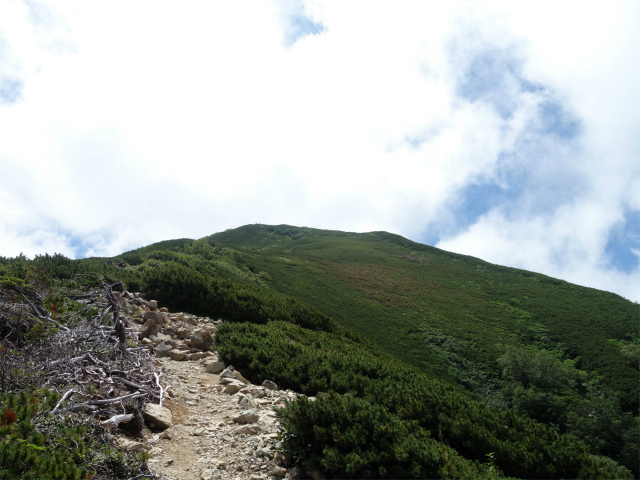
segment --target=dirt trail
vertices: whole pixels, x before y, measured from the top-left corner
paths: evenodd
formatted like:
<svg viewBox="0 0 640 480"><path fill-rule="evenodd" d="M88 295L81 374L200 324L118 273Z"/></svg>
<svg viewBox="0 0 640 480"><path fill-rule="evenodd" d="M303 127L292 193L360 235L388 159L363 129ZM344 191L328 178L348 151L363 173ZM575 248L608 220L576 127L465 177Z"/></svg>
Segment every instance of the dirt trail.
<svg viewBox="0 0 640 480"><path fill-rule="evenodd" d="M290 391L270 390L260 386L251 385L235 394L224 393L219 376L206 372L204 361L211 362L211 358L195 361L175 361L166 357L157 360L162 363L163 375L160 382L168 390L163 405L170 409L173 417L173 426L163 432L152 432L145 427L143 443L150 456L149 466L162 480L208 480L218 478L244 480L280 479L286 475L286 469L277 465L280 455L276 450L277 422L272 406L283 404L285 398L296 395ZM232 419L255 405L259 414L258 422L242 424Z"/></svg>

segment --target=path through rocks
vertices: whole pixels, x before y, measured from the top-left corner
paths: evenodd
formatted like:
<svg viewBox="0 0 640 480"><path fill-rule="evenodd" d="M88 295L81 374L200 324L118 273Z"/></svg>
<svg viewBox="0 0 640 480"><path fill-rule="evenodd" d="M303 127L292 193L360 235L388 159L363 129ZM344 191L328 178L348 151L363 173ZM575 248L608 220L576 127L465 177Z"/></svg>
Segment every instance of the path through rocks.
<svg viewBox="0 0 640 480"><path fill-rule="evenodd" d="M175 361L168 358L161 359L164 373L161 382L168 390L164 405L171 411L173 424L169 429L156 433L144 428L144 443L149 446L149 465L161 479L172 480L214 479L219 478L245 480L253 480L284 477L287 471L284 467L285 458L276 451L277 435L277 422L272 406L282 405L285 398L294 398L294 392L271 390L261 386L248 385L235 394L224 393L225 385L220 383L220 375L206 372L204 361ZM209 358L207 362L218 359Z"/></svg>
<svg viewBox="0 0 640 480"><path fill-rule="evenodd" d="M278 424L274 408L296 397L295 392L279 390L273 382L265 381L261 386L253 385L231 366L225 366L209 348L217 327L222 321L182 313L172 314L165 308L158 308L156 301L145 301L138 293L121 300L123 306L133 315L131 325L138 332L140 343L153 348L163 372L159 382L165 390L162 408L156 407L170 418L153 420L147 414L141 438L118 437L119 444L128 449L146 451L149 455L149 465L160 480L210 480L214 479L245 480L288 479L308 478L299 467L287 469L291 460L278 451ZM319 472L308 472L312 478L321 478ZM161 428L161 423L167 421L169 428Z"/></svg>

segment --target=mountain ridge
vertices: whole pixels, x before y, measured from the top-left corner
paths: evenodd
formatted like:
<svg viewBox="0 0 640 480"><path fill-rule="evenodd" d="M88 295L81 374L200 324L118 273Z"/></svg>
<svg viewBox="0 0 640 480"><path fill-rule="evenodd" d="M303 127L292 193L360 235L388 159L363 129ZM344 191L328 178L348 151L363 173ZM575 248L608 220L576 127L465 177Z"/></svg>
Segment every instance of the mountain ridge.
<svg viewBox="0 0 640 480"><path fill-rule="evenodd" d="M2 281L49 285L60 291L84 286L86 274L125 284L130 291L141 291L170 308L225 319L216 333L216 347L221 359L238 367L249 380L258 383L266 379L318 399L313 404L300 399L287 406L280 416L284 451L305 468L317 468L339 477L498 477L502 474L524 478L590 478L606 476L627 477L616 461L638 474L637 370L639 345L633 319L638 307L613 294L581 287L539 274L492 265L481 260L444 251L383 232L362 234L283 226L250 225L196 240L169 240L138 249L109 260L96 258L73 261L60 256L0 259Z"/></svg>

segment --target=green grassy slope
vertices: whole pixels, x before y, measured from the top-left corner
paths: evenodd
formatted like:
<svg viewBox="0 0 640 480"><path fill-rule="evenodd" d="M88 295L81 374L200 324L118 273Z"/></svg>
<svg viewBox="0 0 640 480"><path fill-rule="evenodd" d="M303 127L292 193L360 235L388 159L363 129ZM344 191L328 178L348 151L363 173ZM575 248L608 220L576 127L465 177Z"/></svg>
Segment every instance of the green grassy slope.
<svg viewBox="0 0 640 480"><path fill-rule="evenodd" d="M575 285L536 273L494 265L476 258L450 253L383 232L358 234L281 226L251 225L209 236L206 241L232 247L243 253L242 262L252 271L269 273L271 287L317 308L343 325L354 328L399 358L449 381L454 373L441 348L433 348L434 335L457 342L465 358L483 371L500 374L496 360L505 350L505 346L529 347L554 351L559 357L573 359L580 370L597 371L609 387L617 391L624 409L637 411L638 393L638 372L621 352L621 347L637 340L639 306L614 294Z"/></svg>

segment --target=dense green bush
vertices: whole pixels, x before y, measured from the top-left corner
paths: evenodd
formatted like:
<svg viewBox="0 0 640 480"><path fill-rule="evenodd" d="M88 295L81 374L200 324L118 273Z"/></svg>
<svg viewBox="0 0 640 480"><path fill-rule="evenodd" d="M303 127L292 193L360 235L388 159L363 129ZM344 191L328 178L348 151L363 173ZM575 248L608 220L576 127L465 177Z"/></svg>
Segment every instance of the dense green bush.
<svg viewBox="0 0 640 480"><path fill-rule="evenodd" d="M314 402L302 397L278 413L282 428L281 435L284 449L292 453L294 460L309 468L319 467L336 478L439 478L470 479L497 478L503 475L488 465L470 461L460 456L455 450L429 437L428 432L420 428L417 421L404 421L383 407L353 396L331 393L319 395Z"/></svg>
<svg viewBox="0 0 640 480"><path fill-rule="evenodd" d="M496 465L507 475L525 478L600 478L605 477L628 478L631 472L621 467L610 471L607 463L594 458L582 442L559 434L556 430L517 413L489 407L430 377L382 352L369 343L362 343L337 333L315 332L284 322L271 322L265 325L242 323L226 323L218 329L216 339L219 354L253 381L260 382L267 378L277 382L281 387L298 389L308 395L329 392L357 397L380 408L377 419L391 422L390 428L397 429L396 420L408 422L423 434L446 445L468 460L482 462L492 453ZM295 413L300 399L287 407L293 414L283 414L295 432L305 432L301 443L289 443L295 456L303 442L324 444L320 432L306 428L307 412L299 417ZM313 458L320 466L333 465L328 457L330 450L313 451ZM332 420L336 426L348 425L351 420L342 418L337 407ZM365 464L374 465L379 460L377 454ZM352 475L367 476L362 472L350 471ZM341 404L333 395L331 401Z"/></svg>
<svg viewBox="0 0 640 480"><path fill-rule="evenodd" d="M76 420L68 416L63 419L49 416L48 412L55 406L60 397L56 392L45 389L39 389L32 392L8 393L0 395L0 479L28 479L32 480L53 479L84 479L97 475L101 478L126 478L140 471L147 457L129 453L119 452L108 445L105 441L103 429L92 422Z"/></svg>
<svg viewBox="0 0 640 480"><path fill-rule="evenodd" d="M144 282L145 292L165 305L196 313L212 315L217 314L223 315L231 320L255 323L265 323L272 320L281 320L300 325L306 328L331 331L337 328L334 320L318 311L302 304L294 299L276 293L264 291L252 285L244 285L227 279L207 277L196 270L176 262L169 262L162 265L162 268L150 269L146 274Z"/></svg>

